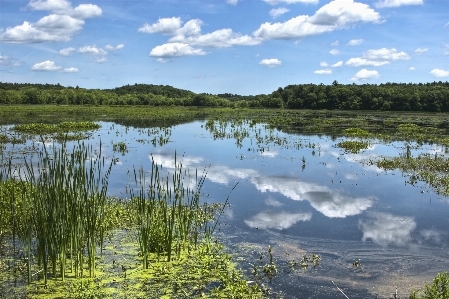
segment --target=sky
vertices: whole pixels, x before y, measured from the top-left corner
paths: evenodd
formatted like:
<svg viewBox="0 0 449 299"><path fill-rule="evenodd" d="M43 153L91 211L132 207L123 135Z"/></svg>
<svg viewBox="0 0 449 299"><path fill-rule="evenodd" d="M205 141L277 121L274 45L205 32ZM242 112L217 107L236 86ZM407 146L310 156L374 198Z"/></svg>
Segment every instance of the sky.
<svg viewBox="0 0 449 299"><path fill-rule="evenodd" d="M107 89L135 83L168 85L200 93L228 93L244 95L269 94L278 88L293 84L331 84L335 80L342 84L419 83L449 80L449 0L125 0L0 0L0 82L56 84L93 89Z"/></svg>

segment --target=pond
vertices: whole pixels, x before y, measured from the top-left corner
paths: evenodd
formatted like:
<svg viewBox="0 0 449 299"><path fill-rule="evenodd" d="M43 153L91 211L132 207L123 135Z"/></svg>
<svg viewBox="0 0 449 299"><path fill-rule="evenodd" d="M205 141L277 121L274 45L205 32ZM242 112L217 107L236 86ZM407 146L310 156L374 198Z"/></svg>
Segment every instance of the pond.
<svg viewBox="0 0 449 299"><path fill-rule="evenodd" d="M383 171L372 162L381 157L396 157L411 149L413 156L420 153L445 154L445 148L437 145L371 140L368 148L355 155L335 146L348 138L325 135L308 135L287 133L248 121L233 122L198 120L168 128L145 128L127 127L113 122L98 122L101 126L86 142L101 150L106 158L114 162L107 192L112 196L129 197L135 169L151 170L152 159L166 171L174 170L174 156L189 171L192 184L196 174L207 177L202 189L204 202L224 202L228 199L229 204L220 220L219 239L230 249L249 281L254 267L271 246L278 273L271 283L265 282L279 298L345 298L338 288L351 298L405 298L415 289L432 280L438 272L446 271L449 266L449 240L447 232L449 225L449 198L437 194L424 183L410 183L408 177L399 171ZM39 139L22 144L6 145L3 152L14 152L17 160L39 146ZM304 255L318 254L321 258L318 265L305 267L291 267L293 262L300 262ZM11 126L3 126L1 130L6 132Z"/></svg>

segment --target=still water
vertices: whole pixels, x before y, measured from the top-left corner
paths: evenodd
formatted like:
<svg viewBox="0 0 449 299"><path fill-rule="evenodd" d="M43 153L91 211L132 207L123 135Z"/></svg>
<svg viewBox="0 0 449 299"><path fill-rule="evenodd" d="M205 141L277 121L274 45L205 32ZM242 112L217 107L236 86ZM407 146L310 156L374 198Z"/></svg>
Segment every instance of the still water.
<svg viewBox="0 0 449 299"><path fill-rule="evenodd" d="M94 132L88 142L98 148L101 140L103 155L115 163L110 179L109 194L114 196L129 197L133 170L141 167L150 171L152 159L169 172L174 169L174 156L193 177L196 170L207 178L202 190L204 200L210 202L224 202L229 195L229 206L222 215L219 236L221 241L226 244L250 281L252 268L271 246L279 272L272 282L264 282L276 295L285 298L345 298L336 285L350 298L393 298L397 291L397 298L407 298L412 290L433 279L436 273L449 270L449 240L447 232L449 225L449 199L436 193L424 184L409 185L407 176L398 171L384 171L369 162L383 156L392 157L405 153L406 144L402 142L385 143L371 139L371 147L358 154L346 153L335 145L344 139L325 135L288 134L251 122L229 123L213 123L202 120L163 129L134 128L102 121L100 129ZM305 254L318 254L321 258L320 265L291 269L289 262L301 260ZM424 145L412 151L414 155L424 152L433 153L444 153L444 148L434 145ZM113 143L124 142L127 146L127 152L114 152Z"/></svg>

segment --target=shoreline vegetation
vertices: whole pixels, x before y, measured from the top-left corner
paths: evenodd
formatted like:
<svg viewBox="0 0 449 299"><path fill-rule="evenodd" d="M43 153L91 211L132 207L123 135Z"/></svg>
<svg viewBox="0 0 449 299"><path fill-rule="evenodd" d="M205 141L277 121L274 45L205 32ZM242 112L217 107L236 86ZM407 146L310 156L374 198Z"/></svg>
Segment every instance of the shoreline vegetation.
<svg viewBox="0 0 449 299"><path fill-rule="evenodd" d="M111 89L86 89L77 87L65 87L58 84L29 84L0 82L0 105L14 105L23 104L27 105L46 104L69 105L103 105L133 106L137 105L154 107L163 106L253 108L317 109L340 110L363 110L449 112L449 82L413 83L389 83L377 85L367 84L358 85L354 84L341 84L335 81L331 85L301 84L281 87L269 94L245 96L227 93L214 95L205 93L196 93L166 85L138 84L124 86Z"/></svg>
<svg viewBox="0 0 449 299"><path fill-rule="evenodd" d="M98 223L78 223L72 230L84 235L85 244L57 244L57 234L41 241L50 244L46 251L38 249L37 234L46 234L29 224L44 219L31 214L41 212L42 216L47 215L45 205L51 203L47 186L54 186L54 194L61 192L70 201L70 186L63 182L42 181L28 168L28 181L22 183L14 179L11 171L3 171L0 177L0 212L0 268L4 274L0 282L0 293L7 292L15 298L49 298L49 294L66 298L108 298L126 293L138 298L150 294L164 299L176 294L180 297L239 298L262 298L268 295L268 289L259 283L247 283L228 253L210 234L199 241L194 237L207 222L210 228L221 207L210 208L207 218L203 212L208 209L197 205L197 190L184 191L192 199L187 206L195 208L190 212L170 197L160 202L156 200L168 195L163 190L149 199L137 169L135 176L135 200L128 201L103 197L102 186L107 185L108 165L97 165L106 172L100 171L97 176L106 175L106 180L97 186L92 182L90 190L75 190L93 203L97 210L84 210L89 213L101 216ZM26 142L20 134L39 136L57 133L56 141L88 139L87 131L95 129L98 121L113 121L127 126L144 127L167 127L196 120L208 120L208 128L215 137L215 126L225 123L239 124L244 120L256 124L263 124L290 133L313 134L328 134L334 137L346 137L346 141L335 145L350 153L356 153L369 147L372 139L388 142L400 140L410 145L401 157L384 157L380 160L367 162L387 170L397 169L409 175L411 184L417 181L425 181L443 195L449 195L447 172L448 161L444 154L414 157L410 150L427 142L449 147L449 124L444 113L413 112L282 109L261 109L231 105L218 108L205 106L179 107L173 105L151 106L120 105L108 103L61 105L55 102L35 105L0 105L0 125L14 125L11 130L0 132L0 144ZM448 292L448 273L442 273L420 291L412 293L410 298L431 299ZM160 219L159 240L149 240L138 236L151 229L148 219ZM270 260L260 271L263 275L262 280L276 275L276 265ZM173 176L173 194L181 194L183 189L179 176ZM25 89L40 89L33 85L20 84L20 88L6 93L26 94ZM449 91L449 83L436 83L422 88L437 88ZM58 163L48 157L50 153L42 152L41 163ZM72 152L78 152L80 160L90 150L80 146ZM157 165L153 165L154 183L167 184L157 176ZM61 160L60 163L69 163L74 172L81 163L75 161ZM14 281L24 287L28 279L32 284L15 293ZM43 204L31 210L30 197ZM185 226L199 217L204 220L196 226ZM165 235L173 236L175 230L179 232L179 239L164 239ZM68 219L75 216L64 213L61 207L60 219ZM174 217L179 214L185 221L183 227ZM244 138L243 132L237 136L217 136L221 138ZM47 169L59 169L61 165L47 164ZM46 284L42 268L46 268L49 278ZM55 251L50 257L38 256L48 254L50 248ZM125 145L117 144L117 151L124 150ZM165 285L163 294L157 291L161 285ZM6 92L1 89L6 83L0 83L0 95ZM205 178L197 177L200 187ZM154 244L166 244L163 249ZM180 269L193 270L184 272L181 276ZM69 89L60 87L53 92ZM156 184L150 190L159 190ZM67 254L71 245L74 251ZM1 164L8 165L6 158ZM62 152L55 156L63 158ZM92 94L98 91L83 91ZM200 267L206 272L197 272ZM178 175L182 173L180 164ZM0 147L0 156L4 153ZM151 209L146 204L154 205Z"/></svg>

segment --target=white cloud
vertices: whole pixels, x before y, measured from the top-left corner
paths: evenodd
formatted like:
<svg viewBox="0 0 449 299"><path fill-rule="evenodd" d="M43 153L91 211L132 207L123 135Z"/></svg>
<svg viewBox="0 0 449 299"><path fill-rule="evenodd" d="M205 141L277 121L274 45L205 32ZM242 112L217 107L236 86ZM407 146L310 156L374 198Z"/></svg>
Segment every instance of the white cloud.
<svg viewBox="0 0 449 299"><path fill-rule="evenodd" d="M387 64L389 64L389 61L383 60L385 61L379 61L371 60L364 58L350 58L345 64L349 66L355 67L366 66L381 66Z"/></svg>
<svg viewBox="0 0 449 299"><path fill-rule="evenodd" d="M158 22L151 25L150 25L146 23L142 27L138 29L139 32L148 33L155 33L172 34L176 32L176 30L180 29L181 25L181 18L177 17L173 17L171 18L162 18L157 21Z"/></svg>
<svg viewBox="0 0 449 299"><path fill-rule="evenodd" d="M409 68L409 71L414 71L415 70L415 66L414 68L413 66Z"/></svg>
<svg viewBox="0 0 449 299"><path fill-rule="evenodd" d="M281 65L282 62L279 60L275 58L273 59L263 59L263 60L259 62L259 64L264 65L265 65L271 68L274 67Z"/></svg>
<svg viewBox="0 0 449 299"><path fill-rule="evenodd" d="M153 57L165 58L169 58L182 56L201 55L207 55L202 49L196 49L187 44L183 43L168 43L156 47L152 49L149 55Z"/></svg>
<svg viewBox="0 0 449 299"><path fill-rule="evenodd" d="M295 39L304 37L333 31L339 29L346 28L351 24L359 22L380 22L380 15L367 5L349 0L334 0L318 9L313 16L301 15L282 23L263 23L252 35L265 39Z"/></svg>
<svg viewBox="0 0 449 299"><path fill-rule="evenodd" d="M80 31L85 23L84 19L88 18L97 17L102 14L102 10L98 6L90 4L82 4L73 9L70 2L65 0L32 0L28 5L29 8L35 10L48 10L53 12L49 15L43 17L35 23L24 21L23 24L13 27L9 27L4 31L0 33L0 40L9 43L38 43L51 41L55 42L71 40L73 36L76 32Z"/></svg>
<svg viewBox="0 0 449 299"><path fill-rule="evenodd" d="M421 5L423 4L423 0L380 0L374 5L379 8L388 7L396 7L408 5Z"/></svg>
<svg viewBox="0 0 449 299"><path fill-rule="evenodd" d="M426 52L428 52L428 48L417 48L414 52L416 53L414 54L420 55Z"/></svg>
<svg viewBox="0 0 449 299"><path fill-rule="evenodd" d="M391 63L389 61L400 60L407 60L411 58L407 53L403 52L399 52L393 48L391 49L383 48L376 50L370 50L364 53L362 57L354 58L349 59L345 64L349 66L355 67L366 66L380 66Z"/></svg>
<svg viewBox="0 0 449 299"><path fill-rule="evenodd" d="M278 7L280 8L272 9L270 10L269 14L274 18L276 18L281 15L286 13L291 10L283 7Z"/></svg>
<svg viewBox="0 0 449 299"><path fill-rule="evenodd" d="M244 221L248 226L253 228L268 229L280 229L278 230L286 229L290 227L298 222L303 221L309 221L312 217L312 213L299 213L277 212L265 211L267 212L262 212L254 216L250 219Z"/></svg>
<svg viewBox="0 0 449 299"><path fill-rule="evenodd" d="M237 5L238 1L239 0L226 0L227 3L233 5Z"/></svg>
<svg viewBox="0 0 449 299"><path fill-rule="evenodd" d="M108 53L108 52L101 48L97 48L94 44L94 46L90 46L80 47L78 50L78 52L87 54L100 55L107 55Z"/></svg>
<svg viewBox="0 0 449 299"><path fill-rule="evenodd" d="M364 40L362 39L352 39L354 40L350 40L348 43L348 45L353 46L359 45L363 43Z"/></svg>
<svg viewBox="0 0 449 299"><path fill-rule="evenodd" d="M109 44L105 46L105 49L109 51L119 50L124 48L124 44L120 44L115 47Z"/></svg>
<svg viewBox="0 0 449 299"><path fill-rule="evenodd" d="M74 67L69 67L71 68L64 68L63 72L70 73L79 72L79 69Z"/></svg>
<svg viewBox="0 0 449 299"><path fill-rule="evenodd" d="M340 51L336 49L332 49L332 50L328 52L332 55L337 55L341 52Z"/></svg>
<svg viewBox="0 0 449 299"><path fill-rule="evenodd" d="M328 67L329 65L326 61L322 61L321 63L320 61L320 66L323 67Z"/></svg>
<svg viewBox="0 0 449 299"><path fill-rule="evenodd" d="M434 69L429 73L435 77L440 78L445 77L449 77L449 71L444 70L440 69Z"/></svg>
<svg viewBox="0 0 449 299"><path fill-rule="evenodd" d="M372 240L373 242L382 246L386 246L392 244L400 246L407 245L412 240L411 233L416 227L416 223L412 217L401 217L392 215L387 213L375 212L371 212L368 219L362 220L359 221L359 228L363 233L362 241Z"/></svg>
<svg viewBox="0 0 449 299"><path fill-rule="evenodd" d="M339 40L335 40L337 41L332 42L331 45L334 46L338 46L339 44Z"/></svg>
<svg viewBox="0 0 449 299"><path fill-rule="evenodd" d="M65 48L60 50L59 53L62 56L70 56L76 49L72 47L68 47L70 48Z"/></svg>
<svg viewBox="0 0 449 299"><path fill-rule="evenodd" d="M102 12L101 8L96 5L90 4L81 4L78 6L70 12L68 13L72 16L76 18L83 19L97 17L102 15Z"/></svg>
<svg viewBox="0 0 449 299"><path fill-rule="evenodd" d="M31 70L36 71L58 71L62 69L62 67L60 66L56 66L54 62L49 60L39 63L37 63L31 67Z"/></svg>
<svg viewBox="0 0 449 299"><path fill-rule="evenodd" d="M324 69L322 70L318 70L314 71L314 74L325 75L327 75L332 74L332 70L330 69Z"/></svg>
<svg viewBox="0 0 449 299"><path fill-rule="evenodd" d="M184 35L177 35L168 40L169 42L176 43L185 43L193 46L208 47L213 47L217 48L230 47L234 45L248 45L248 46L260 44L262 41L261 39L252 37L247 35L241 35L232 31L232 29L220 29L208 34L200 35L192 35L187 37Z"/></svg>
<svg viewBox="0 0 449 299"><path fill-rule="evenodd" d="M184 53L191 53L186 55L202 55L207 54L203 51L193 47L213 47L217 48L230 47L236 45L256 45L261 43L262 39L233 32L232 29L220 29L210 33L205 34L201 34L201 27L203 24L202 20L196 19L190 20L182 26L182 22L180 18L167 18L163 19L159 19L157 23L150 25L146 24L138 30L141 32L148 33L161 33L169 35L173 35L164 46L162 45L155 48L162 47L166 49L170 48L175 49L181 44L188 45L191 50ZM180 51L177 56L182 56ZM176 44L172 46L166 46L170 44Z"/></svg>
<svg viewBox="0 0 449 299"><path fill-rule="evenodd" d="M334 68L337 67L342 67L343 65L343 61L340 61L332 65L330 66Z"/></svg>
<svg viewBox="0 0 449 299"><path fill-rule="evenodd" d="M318 0L265 0L263 1L271 5L277 5L283 3L288 4L305 3L316 4L320 1Z"/></svg>
<svg viewBox="0 0 449 299"><path fill-rule="evenodd" d="M351 81L357 81L355 82L371 79L375 79L380 77L379 73L375 70L372 70L362 69L354 75L355 76L351 78Z"/></svg>
<svg viewBox="0 0 449 299"><path fill-rule="evenodd" d="M9 56L3 55L2 56L0 52L0 65L10 65L12 62L12 58Z"/></svg>

